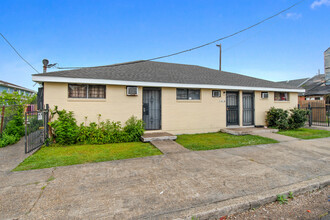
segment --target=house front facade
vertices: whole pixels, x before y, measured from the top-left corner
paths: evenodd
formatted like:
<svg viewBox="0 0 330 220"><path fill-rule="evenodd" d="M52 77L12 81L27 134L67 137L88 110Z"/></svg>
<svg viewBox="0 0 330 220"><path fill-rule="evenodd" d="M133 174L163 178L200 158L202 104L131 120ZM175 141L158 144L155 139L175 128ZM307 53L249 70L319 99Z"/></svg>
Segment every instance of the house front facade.
<svg viewBox="0 0 330 220"><path fill-rule="evenodd" d="M136 62L119 64L107 66L87 68L33 75L33 80L43 84L44 103L49 104L51 109L55 106L74 112L75 117L79 123L103 120L111 120L124 122L133 115L144 120L146 130L164 131L176 134L214 132L218 131L222 128L233 126L254 126L265 125L266 112L272 107L287 109L298 107L298 93L304 91L294 87L233 73L219 71L198 66L146 61L138 61Z"/></svg>

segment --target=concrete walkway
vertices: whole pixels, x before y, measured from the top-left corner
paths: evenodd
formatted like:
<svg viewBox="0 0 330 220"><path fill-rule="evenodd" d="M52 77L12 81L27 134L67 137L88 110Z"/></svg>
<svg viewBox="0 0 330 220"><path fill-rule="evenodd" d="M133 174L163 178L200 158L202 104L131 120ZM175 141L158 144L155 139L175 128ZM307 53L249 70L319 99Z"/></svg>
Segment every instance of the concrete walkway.
<svg viewBox="0 0 330 220"><path fill-rule="evenodd" d="M18 172L3 172L0 176L0 219L159 219L191 218L191 216L201 216L200 219L207 219L257 206L262 201L271 201L277 193L291 191L297 192L308 189L310 190L330 183L330 138L309 140L298 140L273 144L206 151L195 151L116 161L71 166Z"/></svg>
<svg viewBox="0 0 330 220"><path fill-rule="evenodd" d="M275 133L259 133L256 135L260 136L276 140L280 142L296 141L299 139L293 137L282 135Z"/></svg>
<svg viewBox="0 0 330 220"><path fill-rule="evenodd" d="M171 140L154 140L156 141L151 141L151 145L152 144L156 147L164 154L174 153L178 153L189 152L189 150L176 142Z"/></svg>
<svg viewBox="0 0 330 220"><path fill-rule="evenodd" d="M0 174L3 173L8 173L13 169L26 158L32 154L33 152L28 153L30 154L25 154L25 142L23 137L20 141L13 145L7 146L3 148L0 148Z"/></svg>

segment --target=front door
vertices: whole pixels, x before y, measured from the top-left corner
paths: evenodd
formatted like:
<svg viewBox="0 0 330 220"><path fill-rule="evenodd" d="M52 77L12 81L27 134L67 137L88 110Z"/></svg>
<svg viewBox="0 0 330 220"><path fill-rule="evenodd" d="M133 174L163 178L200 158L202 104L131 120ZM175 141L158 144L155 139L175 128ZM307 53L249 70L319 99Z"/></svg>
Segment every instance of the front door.
<svg viewBox="0 0 330 220"><path fill-rule="evenodd" d="M143 88L143 120L145 123L145 129L148 130L157 130L161 129L161 89L159 88Z"/></svg>
<svg viewBox="0 0 330 220"><path fill-rule="evenodd" d="M253 93L243 93L243 125L246 126L250 125L254 125L254 97Z"/></svg>
<svg viewBox="0 0 330 220"><path fill-rule="evenodd" d="M239 99L238 92L227 92L226 95L226 105L227 109L226 113L227 121L227 126L230 125L239 125Z"/></svg>

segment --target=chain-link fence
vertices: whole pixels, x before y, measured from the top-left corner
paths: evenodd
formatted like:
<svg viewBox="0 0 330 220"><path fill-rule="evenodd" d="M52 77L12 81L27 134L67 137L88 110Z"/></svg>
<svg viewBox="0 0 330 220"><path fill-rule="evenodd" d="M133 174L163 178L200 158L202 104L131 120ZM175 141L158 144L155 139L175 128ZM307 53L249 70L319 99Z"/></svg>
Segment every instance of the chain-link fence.
<svg viewBox="0 0 330 220"><path fill-rule="evenodd" d="M13 121L14 116L16 116L20 110L20 108L23 108L23 106L19 105L10 105L6 106L1 106L0 109L1 120L0 125L0 134L2 134L5 130L8 124L12 119ZM23 115L22 116L23 118Z"/></svg>

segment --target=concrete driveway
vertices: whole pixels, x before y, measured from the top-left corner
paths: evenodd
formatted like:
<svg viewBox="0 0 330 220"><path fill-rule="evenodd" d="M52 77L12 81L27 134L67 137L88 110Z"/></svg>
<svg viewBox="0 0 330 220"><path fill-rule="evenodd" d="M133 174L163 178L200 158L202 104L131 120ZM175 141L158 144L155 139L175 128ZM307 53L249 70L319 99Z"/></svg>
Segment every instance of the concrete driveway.
<svg viewBox="0 0 330 220"><path fill-rule="evenodd" d="M284 143L194 152L188 152L134 159L71 166L19 172L0 172L0 219L91 219L156 219L185 217L216 208L228 202L254 195L264 195L279 188L296 186L304 182L319 180L330 180L330 138L309 140L298 140Z"/></svg>

